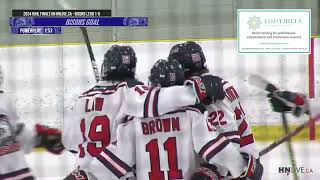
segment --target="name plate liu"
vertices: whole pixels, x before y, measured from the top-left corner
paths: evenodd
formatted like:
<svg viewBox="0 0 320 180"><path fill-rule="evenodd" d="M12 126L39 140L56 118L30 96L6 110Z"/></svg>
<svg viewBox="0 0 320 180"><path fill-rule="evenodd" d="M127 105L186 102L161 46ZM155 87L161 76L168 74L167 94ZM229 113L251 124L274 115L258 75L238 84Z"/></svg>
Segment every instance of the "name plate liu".
<svg viewBox="0 0 320 180"><path fill-rule="evenodd" d="M310 54L311 25L311 9L238 9L237 14L237 47L238 53L277 53L281 54L291 53Z"/></svg>

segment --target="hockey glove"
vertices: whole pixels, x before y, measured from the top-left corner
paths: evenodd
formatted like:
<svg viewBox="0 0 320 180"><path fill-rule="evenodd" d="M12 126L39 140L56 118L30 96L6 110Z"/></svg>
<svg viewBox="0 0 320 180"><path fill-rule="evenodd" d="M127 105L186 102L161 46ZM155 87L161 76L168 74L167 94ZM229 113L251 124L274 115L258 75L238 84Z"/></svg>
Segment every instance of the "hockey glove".
<svg viewBox="0 0 320 180"><path fill-rule="evenodd" d="M199 168L197 168L195 172L192 175L190 179L191 180L218 180L222 179L222 178L218 172L216 166L215 166L211 164L206 163L202 163Z"/></svg>
<svg viewBox="0 0 320 180"><path fill-rule="evenodd" d="M41 147L45 148L50 152L54 154L61 154L64 149L64 147L62 143L62 138L61 131L55 128L51 128L43 125L37 124L35 126L37 132L37 136L38 140L37 147Z"/></svg>
<svg viewBox="0 0 320 180"><path fill-rule="evenodd" d="M221 78L215 76L209 75L205 75L207 76L200 76L202 77L194 76L185 81L184 85L191 85L193 88L197 97L197 103L203 102L206 105L212 104L210 103L215 102L218 100L223 100L225 96L225 92L224 92L222 83L221 82Z"/></svg>
<svg viewBox="0 0 320 180"><path fill-rule="evenodd" d="M73 171L65 178L62 180L97 180L97 178L90 173L83 170L75 170Z"/></svg>
<svg viewBox="0 0 320 180"><path fill-rule="evenodd" d="M283 91L277 90L272 93L268 94L269 99L270 97L270 102L272 107L275 112L289 112L291 111L297 118L305 113L309 113L308 110L308 102L305 95L288 91Z"/></svg>
<svg viewBox="0 0 320 180"><path fill-rule="evenodd" d="M242 178L246 178L250 180L260 180L262 179L263 171L263 167L259 160L255 159L254 156L246 153L241 153L243 157L246 161L247 163L247 167L246 165L245 170L243 174L243 175L240 176L240 180Z"/></svg>

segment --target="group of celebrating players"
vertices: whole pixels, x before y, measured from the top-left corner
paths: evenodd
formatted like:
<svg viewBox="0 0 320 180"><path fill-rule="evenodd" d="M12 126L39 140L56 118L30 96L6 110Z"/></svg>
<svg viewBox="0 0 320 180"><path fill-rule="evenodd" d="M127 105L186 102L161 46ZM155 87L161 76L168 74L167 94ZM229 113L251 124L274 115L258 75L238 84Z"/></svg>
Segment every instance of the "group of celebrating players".
<svg viewBox="0 0 320 180"><path fill-rule="evenodd" d="M69 122L65 121L63 135L63 141L66 148L76 153L79 158L76 163L77 170L73 171L66 179L89 179L94 177L98 179L114 179L135 177L139 180L192 179L203 179L242 178L261 179L263 168L259 162L253 135L240 103L238 93L228 82L216 76L210 74L205 64L205 57L200 46L194 42L185 42L174 46L171 50L167 60L158 60L151 69L149 77L149 86L144 85L134 78L137 59L134 50L129 46L113 46L106 52L101 70L101 81L95 86L81 95L75 105L73 110L75 114ZM73 126L77 123L81 126Z"/></svg>
<svg viewBox="0 0 320 180"><path fill-rule="evenodd" d="M29 151L34 147L43 147L55 154L61 153L65 149L76 155L75 169L64 180L126 179L149 180L183 179L200 180L235 179L247 179L258 180L262 178L263 167L259 160L259 156L252 131L240 102L238 93L231 84L217 76L210 74L205 64L206 60L203 51L197 43L190 41L173 46L166 60L160 59L153 66L150 72L148 86L135 79L135 69L137 60L133 47L113 45L105 54L103 63L101 67L101 79L94 87L80 95L72 110L72 118L64 120L64 126L62 133L56 129L37 124L34 128L26 128L23 123L16 122L17 117L14 108L4 94L0 94L1 101L0 132L0 159L7 164L0 167L0 179L22 179L27 180L34 179L23 157L23 150ZM282 107L281 112L285 105L286 97L271 96L273 108ZM291 108L285 110L290 112Z"/></svg>

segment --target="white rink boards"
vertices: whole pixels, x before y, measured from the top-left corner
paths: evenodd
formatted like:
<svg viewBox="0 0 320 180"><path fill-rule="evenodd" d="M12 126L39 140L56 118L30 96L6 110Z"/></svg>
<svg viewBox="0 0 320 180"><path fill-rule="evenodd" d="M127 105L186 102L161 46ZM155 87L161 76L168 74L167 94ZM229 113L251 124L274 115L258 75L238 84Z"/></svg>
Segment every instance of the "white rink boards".
<svg viewBox="0 0 320 180"><path fill-rule="evenodd" d="M5 80L4 89L15 95L18 112L22 120L28 122L39 122L56 126L61 126L63 122L63 118L68 118L68 113L72 104L79 94L94 84L94 78L88 54L85 45L67 45L63 46L26 47L4 48L0 49L1 58L0 62L5 72ZM247 79L249 74L254 73L262 75L282 88L303 92L308 92L308 55L304 55L290 54L286 55L266 54L236 54L236 40L218 40L214 41L205 41L199 42L202 47L206 57L208 66L211 72L224 78L233 84L238 91L242 101L242 105L247 113L249 121L253 124L279 124L281 120L278 114L272 113L268 103L265 97L266 93L256 88L249 85ZM160 58L166 58L172 46L179 42L149 42L147 43L128 43L135 49L138 60L136 75L141 80L147 83L149 71L155 61ZM320 39L316 39L315 57L316 77L316 95L319 96ZM104 54L111 44L101 44L92 46L99 67ZM290 116L289 121L295 123L301 123L301 120L297 120Z"/></svg>

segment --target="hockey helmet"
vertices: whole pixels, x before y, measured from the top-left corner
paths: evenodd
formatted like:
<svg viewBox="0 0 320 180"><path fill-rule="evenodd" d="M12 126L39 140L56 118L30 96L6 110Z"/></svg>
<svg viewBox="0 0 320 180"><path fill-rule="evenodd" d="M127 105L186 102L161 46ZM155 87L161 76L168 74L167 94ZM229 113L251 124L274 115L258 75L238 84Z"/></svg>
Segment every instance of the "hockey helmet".
<svg viewBox="0 0 320 180"><path fill-rule="evenodd" d="M205 64L206 60L201 47L196 43L192 41L189 41L184 43L178 44L172 47L171 51L170 51L168 59L175 59L180 62L183 67L185 74L186 77L190 76L191 74L199 71L207 67L206 66Z"/></svg>
<svg viewBox="0 0 320 180"><path fill-rule="evenodd" d="M166 87L176 85L181 85L185 82L184 73L182 66L176 59L168 60L159 59L153 66L150 72L149 81L150 79L151 85L156 86Z"/></svg>
<svg viewBox="0 0 320 180"><path fill-rule="evenodd" d="M130 46L122 46L114 45L104 54L104 58L103 63L101 67L101 76L102 80L116 80L126 78L133 78L135 73L136 61L137 61L135 53L132 47Z"/></svg>

